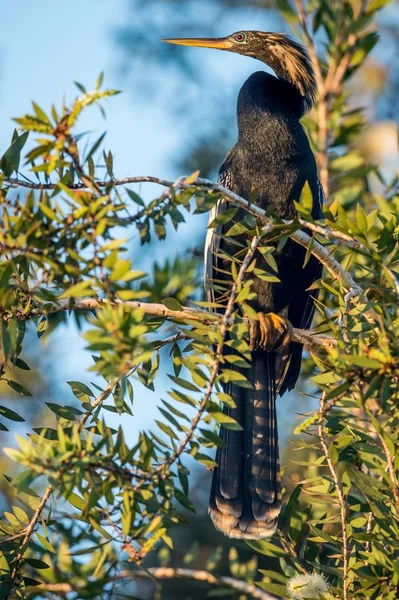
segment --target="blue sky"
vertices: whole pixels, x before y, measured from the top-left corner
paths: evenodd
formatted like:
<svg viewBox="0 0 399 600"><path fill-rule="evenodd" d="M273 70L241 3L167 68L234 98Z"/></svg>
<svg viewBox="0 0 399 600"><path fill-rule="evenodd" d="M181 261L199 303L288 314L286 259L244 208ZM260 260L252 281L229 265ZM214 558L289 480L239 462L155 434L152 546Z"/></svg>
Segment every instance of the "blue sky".
<svg viewBox="0 0 399 600"><path fill-rule="evenodd" d="M79 93L72 81L82 82L90 89L101 70L106 72L105 86L113 88L123 89L120 73L117 68L120 55L114 44L113 29L122 22L126 7L125 0L83 0L70 0L65 4L51 0L17 0L2 7L3 28L0 44L0 116L2 125L0 133L0 147L4 148L9 142L13 128L10 117L20 115L30 109L30 100L34 100L46 109L51 102L60 104L64 95L70 100ZM114 98L107 106L107 119L106 124L96 110L89 111L84 126L99 131L108 130L106 145L114 150L117 170L125 175L150 172L166 174L164 153L151 151L159 136L168 140L168 144L175 143L176 138L165 114L141 102L139 90L136 94L126 93ZM135 104L140 105L140 110L135 109Z"/></svg>

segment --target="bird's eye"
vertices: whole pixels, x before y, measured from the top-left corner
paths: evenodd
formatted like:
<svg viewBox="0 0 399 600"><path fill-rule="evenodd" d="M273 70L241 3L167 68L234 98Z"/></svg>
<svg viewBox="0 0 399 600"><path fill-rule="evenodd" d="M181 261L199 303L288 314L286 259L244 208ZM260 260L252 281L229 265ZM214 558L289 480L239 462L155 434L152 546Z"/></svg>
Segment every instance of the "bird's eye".
<svg viewBox="0 0 399 600"><path fill-rule="evenodd" d="M246 36L244 32L240 32L235 35L235 41L239 42L241 43L246 41Z"/></svg>

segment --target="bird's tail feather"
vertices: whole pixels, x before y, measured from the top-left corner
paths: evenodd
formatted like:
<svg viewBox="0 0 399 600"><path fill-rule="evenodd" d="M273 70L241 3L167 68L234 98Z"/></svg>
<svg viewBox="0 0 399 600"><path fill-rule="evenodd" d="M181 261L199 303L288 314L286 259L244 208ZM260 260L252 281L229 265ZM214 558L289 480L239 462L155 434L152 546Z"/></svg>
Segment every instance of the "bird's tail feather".
<svg viewBox="0 0 399 600"><path fill-rule="evenodd" d="M230 384L226 390L236 404L236 408L225 408L225 411L241 425L242 431L235 431L221 427L220 436L225 444L217 449L216 459L218 466L214 469L209 506L209 512L215 527L226 535L234 538L257 539L271 537L275 531L281 506L281 488L276 410L275 355L259 350L253 353L251 369L244 372L253 386L253 390Z"/></svg>

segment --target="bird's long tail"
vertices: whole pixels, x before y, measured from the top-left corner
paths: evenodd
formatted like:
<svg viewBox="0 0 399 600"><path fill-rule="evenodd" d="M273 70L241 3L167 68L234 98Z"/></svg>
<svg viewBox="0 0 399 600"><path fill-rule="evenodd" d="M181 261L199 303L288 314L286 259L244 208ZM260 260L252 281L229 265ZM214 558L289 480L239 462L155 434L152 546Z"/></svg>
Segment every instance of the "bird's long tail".
<svg viewBox="0 0 399 600"><path fill-rule="evenodd" d="M221 427L220 436L225 444L217 449L216 459L218 466L214 469L209 506L209 512L215 527L229 537L252 539L266 538L272 536L275 531L281 506L281 489L276 408L275 366L275 354L259 350L253 353L251 369L244 371L254 389L248 389L229 384L226 389L236 404L236 408L228 408L224 410L241 425L242 431L235 431Z"/></svg>

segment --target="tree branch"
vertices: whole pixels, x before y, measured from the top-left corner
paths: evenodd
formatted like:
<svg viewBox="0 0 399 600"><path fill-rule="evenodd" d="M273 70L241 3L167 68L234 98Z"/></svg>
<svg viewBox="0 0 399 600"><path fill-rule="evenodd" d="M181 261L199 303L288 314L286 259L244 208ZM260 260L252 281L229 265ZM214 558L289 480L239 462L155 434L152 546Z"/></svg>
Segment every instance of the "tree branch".
<svg viewBox="0 0 399 600"><path fill-rule="evenodd" d="M295 0L295 2L303 35L315 72L319 96L316 109L317 111L318 137L319 149L316 154L319 170L319 178L327 198L329 193L328 137L329 130L328 125L328 108L327 104L328 90L323 75L320 62L318 58L314 39L307 25L307 19L308 15L303 0Z"/></svg>
<svg viewBox="0 0 399 600"><path fill-rule="evenodd" d="M21 561L26 547L30 540L32 534L35 528L49 498L54 490L53 486L49 485L46 489L38 507L36 510L27 527L15 561L11 575L11 581L14 581L18 572Z"/></svg>
<svg viewBox="0 0 399 600"><path fill-rule="evenodd" d="M223 315L204 310L184 306L179 310L172 310L168 308L163 304L134 301L120 301L116 300L113 304L122 306L132 309L141 309L146 315L160 317L181 323L191 324L194 322L211 323L215 324L222 320ZM71 310L98 310L110 303L99 298L75 298L60 301L56 304L44 304L33 309L28 313L20 316L21 319L25 320L29 318ZM307 346L320 346L329 348L337 345L337 341L334 338L322 336L309 330L297 328L292 328L292 341L303 344ZM162 344L175 341L177 336L173 336L159 343ZM189 332L185 332L185 338L189 337ZM250 320L244 318L245 323Z"/></svg>
<svg viewBox="0 0 399 600"><path fill-rule="evenodd" d="M257 600L279 600L277 596L272 595L253 584L230 577L226 576L215 575L203 570L199 570L165 567L154 567L144 571L131 571L125 570L110 578L110 582L117 582L129 579L134 581L138 579L149 579L162 580L183 579L195 582L208 584L213 587L223 587L249 596ZM74 585L75 584L64 582L66 583L44 583L34 589L41 592L49 592L64 596L74 592L84 591L85 587L80 584Z"/></svg>
<svg viewBox="0 0 399 600"><path fill-rule="evenodd" d="M31 519L25 531L21 544L20 544L11 575L11 582L14 582L18 572L23 556L25 550L30 540L36 526L48 500L55 490L55 488L50 484L46 489L38 507ZM121 377L116 377L113 381L106 386L106 387L93 402L92 407L95 408L101 404L119 381ZM92 411L91 412L87 411L81 418L79 430L81 431Z"/></svg>
<svg viewBox="0 0 399 600"><path fill-rule="evenodd" d="M318 435L325 458L333 480L335 485L340 511L342 534L343 560L343 600L348 600L349 597L348 592L349 581L348 577L349 573L349 562L348 535L346 521L346 504L341 483L334 465L331 459L323 430L323 421L326 413L325 402L326 393L323 392L320 399L320 408L318 426Z"/></svg>

